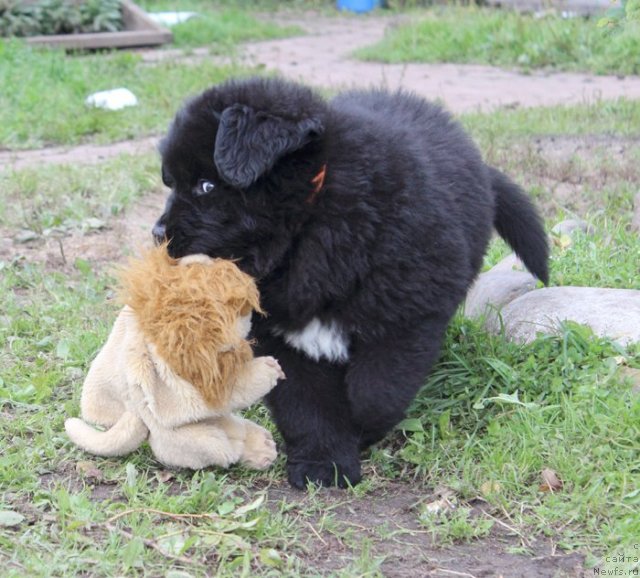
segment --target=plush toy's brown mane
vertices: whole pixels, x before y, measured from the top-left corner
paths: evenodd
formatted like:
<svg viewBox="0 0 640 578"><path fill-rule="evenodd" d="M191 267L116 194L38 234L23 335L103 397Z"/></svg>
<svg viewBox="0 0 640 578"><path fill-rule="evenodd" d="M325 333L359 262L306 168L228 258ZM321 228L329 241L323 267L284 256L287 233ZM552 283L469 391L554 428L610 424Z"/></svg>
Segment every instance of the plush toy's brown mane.
<svg viewBox="0 0 640 578"><path fill-rule="evenodd" d="M179 261L171 258L164 245L147 251L140 259L130 259L129 265L118 273L121 286L120 300L132 308L145 338L155 345L158 353L177 375L189 382L200 392L210 407L224 407L228 400L237 374L241 366L253 357L249 343L238 336L236 320L252 310L261 312L257 287L251 277L241 271L230 261L219 259L180 265Z"/></svg>

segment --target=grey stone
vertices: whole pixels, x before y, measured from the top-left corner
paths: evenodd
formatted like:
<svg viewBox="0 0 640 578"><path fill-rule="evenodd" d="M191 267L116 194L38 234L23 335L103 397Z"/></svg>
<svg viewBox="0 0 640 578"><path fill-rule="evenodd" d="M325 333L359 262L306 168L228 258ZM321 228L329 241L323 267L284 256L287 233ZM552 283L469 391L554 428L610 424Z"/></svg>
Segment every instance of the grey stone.
<svg viewBox="0 0 640 578"><path fill-rule="evenodd" d="M474 318L485 316L489 318L495 316L497 311L525 293L535 289L537 281L530 273L506 269L497 271L493 269L480 275L468 293L464 305L464 314L469 317Z"/></svg>
<svg viewBox="0 0 640 578"><path fill-rule="evenodd" d="M577 219L567 219L556 224L552 229L552 233L559 235L567 235L571 236L577 230L584 232L586 234L593 234L594 230L592 226L583 220Z"/></svg>
<svg viewBox="0 0 640 578"><path fill-rule="evenodd" d="M496 318L488 320L488 329L498 332L504 326L506 337L519 342L529 342L535 339L537 333L554 333L558 331L562 321L568 320L591 327L595 334L610 338L624 345L640 341L640 290L579 287L568 286L538 289L524 294L502 308L500 319Z"/></svg>
<svg viewBox="0 0 640 578"><path fill-rule="evenodd" d="M488 273L511 271L526 271L525 267L521 260L517 257L515 253L511 253L506 257L504 258L493 267L492 267Z"/></svg>

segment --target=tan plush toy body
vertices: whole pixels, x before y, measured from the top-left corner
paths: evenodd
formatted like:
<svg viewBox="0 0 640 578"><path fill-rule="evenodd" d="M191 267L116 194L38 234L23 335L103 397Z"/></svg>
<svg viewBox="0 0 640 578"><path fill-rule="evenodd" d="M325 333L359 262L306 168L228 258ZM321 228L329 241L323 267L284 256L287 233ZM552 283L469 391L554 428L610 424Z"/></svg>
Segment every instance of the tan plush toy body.
<svg viewBox="0 0 640 578"><path fill-rule="evenodd" d="M254 403L271 390L284 375L275 359L268 357L254 358L246 338L250 328L250 315L253 310L260 311L257 288L251 277L241 272L232 262L198 255L176 260L170 258L163 247L157 247L139 260L133 260L121 274L123 307L106 343L93 362L83 385L81 400L81 418L66 419L65 429L73 442L88 452L103 456L121 456L133 451L148 439L155 457L165 465L198 469L213 465L225 467L237 462L259 469L267 467L276 459L275 443L267 430L233 413ZM89 423L108 428L104 431L95 430Z"/></svg>

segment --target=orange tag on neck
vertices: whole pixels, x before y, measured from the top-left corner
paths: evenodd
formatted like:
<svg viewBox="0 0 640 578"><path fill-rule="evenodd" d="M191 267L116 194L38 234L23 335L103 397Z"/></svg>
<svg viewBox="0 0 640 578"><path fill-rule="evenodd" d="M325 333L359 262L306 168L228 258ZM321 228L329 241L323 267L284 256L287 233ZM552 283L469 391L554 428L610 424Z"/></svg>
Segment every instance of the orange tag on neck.
<svg viewBox="0 0 640 578"><path fill-rule="evenodd" d="M321 190L323 188L326 174L326 164L323 164L320 170L316 175L310 182L314 187L312 192L307 199L306 203L313 203L316 197Z"/></svg>

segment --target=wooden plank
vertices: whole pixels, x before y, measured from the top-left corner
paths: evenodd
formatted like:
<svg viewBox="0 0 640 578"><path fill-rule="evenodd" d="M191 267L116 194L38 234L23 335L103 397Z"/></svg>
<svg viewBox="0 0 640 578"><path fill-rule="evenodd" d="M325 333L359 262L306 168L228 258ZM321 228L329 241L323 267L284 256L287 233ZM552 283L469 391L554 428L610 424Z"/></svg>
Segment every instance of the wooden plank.
<svg viewBox="0 0 640 578"><path fill-rule="evenodd" d="M148 16L142 9L129 0L122 0L123 22L125 26L125 30L117 32L87 33L79 34L47 35L30 37L25 39L28 44L75 49L117 48L156 45L171 42L173 37L170 31L160 26L152 20Z"/></svg>

